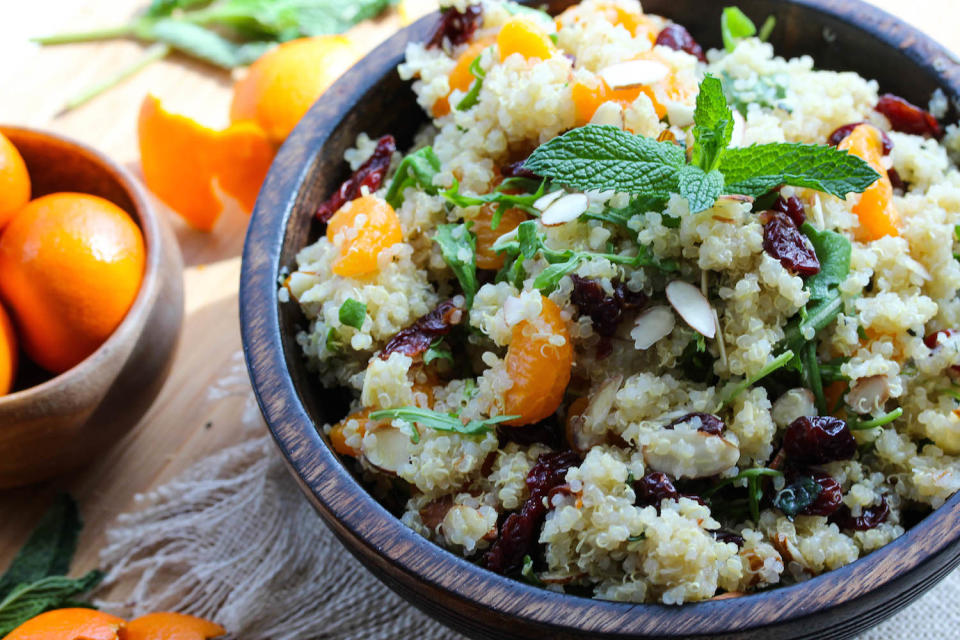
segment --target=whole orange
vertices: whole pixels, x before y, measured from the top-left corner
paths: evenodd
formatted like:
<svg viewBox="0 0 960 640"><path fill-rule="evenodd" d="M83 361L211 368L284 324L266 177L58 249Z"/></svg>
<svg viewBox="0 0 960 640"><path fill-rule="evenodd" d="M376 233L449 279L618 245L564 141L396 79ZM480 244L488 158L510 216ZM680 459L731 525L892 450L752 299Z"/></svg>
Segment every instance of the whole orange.
<svg viewBox="0 0 960 640"><path fill-rule="evenodd" d="M12 387L16 372L18 361L18 350L16 337L12 323L4 308L0 304L0 396L4 395L9 392Z"/></svg>
<svg viewBox="0 0 960 640"><path fill-rule="evenodd" d="M231 122L250 120L257 122L272 141L279 144L283 141L320 95L359 58L359 53L348 37L331 35L297 39L282 44L263 55L251 65L245 76L235 84L230 112Z"/></svg>
<svg viewBox="0 0 960 640"><path fill-rule="evenodd" d="M31 184L26 165L21 155L14 145L4 135L0 134L0 229L3 229L16 212L29 202L31 191Z"/></svg>
<svg viewBox="0 0 960 640"><path fill-rule="evenodd" d="M142 281L145 262L145 249L141 231L127 213L107 200L91 195L75 193L58 193L35 199L18 213L0 236L0 294L14 318L25 353L40 366L54 373L61 373L74 366L91 354L108 338L122 321L137 295Z"/></svg>

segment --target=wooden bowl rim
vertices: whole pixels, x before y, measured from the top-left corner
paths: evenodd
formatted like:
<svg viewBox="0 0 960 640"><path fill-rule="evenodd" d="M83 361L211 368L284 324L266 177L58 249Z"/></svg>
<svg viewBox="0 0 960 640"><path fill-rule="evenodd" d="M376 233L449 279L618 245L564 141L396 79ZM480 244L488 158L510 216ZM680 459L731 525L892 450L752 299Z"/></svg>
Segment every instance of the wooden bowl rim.
<svg viewBox="0 0 960 640"><path fill-rule="evenodd" d="M68 136L25 126L0 124L0 133L7 135L24 135L51 142L66 151L82 156L105 169L117 182L130 198L134 211L130 212L142 232L146 255L143 278L138 294L123 320L106 341L93 353L72 368L41 383L0 397L0 411L13 407L45 403L62 408L64 399L71 397L64 393L65 389L84 386L93 374L103 374L102 367L111 366L119 373L125 358L118 360L117 356L125 353L124 345L132 345L137 341L148 319L150 310L160 290L163 277L161 266L165 239L161 227L162 223L138 181L124 168L106 155L87 144ZM76 403L85 404L78 395Z"/></svg>
<svg viewBox="0 0 960 640"><path fill-rule="evenodd" d="M675 606L612 602L550 592L486 571L420 536L381 506L350 474L324 440L307 413L288 369L281 333L277 287L287 226L307 177L331 134L339 127L356 103L402 59L405 42L424 39L439 17L435 12L393 35L342 77L314 106L283 145L265 183L251 221L244 250L240 297L241 330L247 365L260 408L288 466L329 527L382 580L418 594L425 609L451 611L451 601L465 611L480 605L498 620L518 618L549 628L621 638L634 635L672 637L741 631L802 618L867 599L872 606L871 621L889 616L886 605L899 596L878 593L885 584L910 585L942 551L960 552L960 491L896 540L850 564L801 583L732 599L704 601ZM906 55L919 67L933 74L954 101L960 99L960 66L955 55L915 28L860 0L779 0L805 10L844 22ZM873 586L853 593L838 588L847 582ZM441 590L448 601L440 605L430 589ZM942 578L952 566L937 568L936 579ZM905 586L897 593L918 591Z"/></svg>

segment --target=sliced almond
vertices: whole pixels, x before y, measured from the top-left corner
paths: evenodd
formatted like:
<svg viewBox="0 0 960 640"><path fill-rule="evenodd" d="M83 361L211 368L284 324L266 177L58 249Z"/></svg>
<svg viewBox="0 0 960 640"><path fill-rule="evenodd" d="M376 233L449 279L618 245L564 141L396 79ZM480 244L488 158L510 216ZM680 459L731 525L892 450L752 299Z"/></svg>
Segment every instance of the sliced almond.
<svg viewBox="0 0 960 640"><path fill-rule="evenodd" d="M582 214L587 211L589 204L589 200L585 194L579 193L565 195L554 202L544 210L541 216L541 223L546 226L555 226L576 220Z"/></svg>
<svg viewBox="0 0 960 640"><path fill-rule="evenodd" d="M664 430L654 435L650 443L643 447L644 460L651 469L676 477L699 478L713 476L728 470L737 464L740 454L738 446L718 435L697 431L678 430Z"/></svg>
<svg viewBox="0 0 960 640"><path fill-rule="evenodd" d="M630 335L635 341L635 347L640 350L646 350L671 333L675 326L675 317L673 312L668 306L660 305L645 310L637 319L635 325Z"/></svg>
<svg viewBox="0 0 960 640"><path fill-rule="evenodd" d="M707 338L712 339L716 334L716 326L711 305L707 299L698 288L684 281L674 280L668 284L665 291L667 299L676 311L691 328Z"/></svg>
<svg viewBox="0 0 960 640"><path fill-rule="evenodd" d="M592 427L599 424L606 419L613 407L617 394L623 381L623 375L617 374L606 380L597 392L591 396L586 410L584 413L586 424Z"/></svg>
<svg viewBox="0 0 960 640"><path fill-rule="evenodd" d="M621 89L653 84L666 78L669 73L669 67L659 62L651 60L632 60L611 65L601 70L599 74L611 89Z"/></svg>
<svg viewBox="0 0 960 640"><path fill-rule="evenodd" d="M378 469L391 474L396 474L409 460L412 448L409 434L394 427L389 426L376 429L363 438L362 449L363 455L370 464Z"/></svg>
<svg viewBox="0 0 960 640"><path fill-rule="evenodd" d="M665 104L667 119L671 127L678 127L683 128L694 124L694 118L695 106L678 100L667 100Z"/></svg>
<svg viewBox="0 0 960 640"><path fill-rule="evenodd" d="M562 190L558 190L546 194L542 196L536 201L534 202L533 207L541 212L545 210L558 199L563 196L565 192Z"/></svg>
<svg viewBox="0 0 960 640"><path fill-rule="evenodd" d="M876 412L882 408L890 396L889 381L885 375L875 375L858 379L853 385L845 397L845 403L858 414L866 414Z"/></svg>
<svg viewBox="0 0 960 640"><path fill-rule="evenodd" d="M620 104L612 101L608 101L603 103L598 107L590 121L591 124L615 126L620 129L624 129L625 123L624 121L623 108Z"/></svg>

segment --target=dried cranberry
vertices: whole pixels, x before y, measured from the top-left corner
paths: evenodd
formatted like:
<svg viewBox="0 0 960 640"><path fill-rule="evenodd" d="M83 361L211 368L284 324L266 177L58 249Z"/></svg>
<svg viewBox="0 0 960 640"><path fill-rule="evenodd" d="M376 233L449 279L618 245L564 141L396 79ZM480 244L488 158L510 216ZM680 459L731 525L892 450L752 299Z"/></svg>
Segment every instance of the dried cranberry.
<svg viewBox="0 0 960 640"><path fill-rule="evenodd" d="M525 446L529 446L537 443L546 445L557 449L562 441L558 431L558 426L555 420L549 419L535 424L518 427L512 427L501 424L497 426L497 433L501 448L509 442L513 442Z"/></svg>
<svg viewBox="0 0 960 640"><path fill-rule="evenodd" d="M643 293L633 292L620 282L613 282L613 295L608 296L599 281L572 275L574 289L571 295L571 300L581 313L590 316L595 332L604 337L610 337L614 335L618 326L627 310L639 308L646 302L646 297Z"/></svg>
<svg viewBox="0 0 960 640"><path fill-rule="evenodd" d="M765 251L774 258L778 260L784 268L802 276L810 276L820 272L820 264L816 254L808 238L800 232L789 217L782 213L774 211L769 220L764 226L764 233L763 246Z"/></svg>
<svg viewBox="0 0 960 640"><path fill-rule="evenodd" d="M524 167L525 160L520 160L520 161L509 163L501 168L501 175L505 177L511 177L526 178L536 180L540 180L540 177L532 171Z"/></svg>
<svg viewBox="0 0 960 640"><path fill-rule="evenodd" d="M796 196L792 196L787 199L779 196L772 206L772 210L787 215L798 229L805 221L805 211L802 202Z"/></svg>
<svg viewBox="0 0 960 640"><path fill-rule="evenodd" d="M537 540L540 528L547 512L547 507L542 500L554 489L563 484L567 472L571 467L579 465L579 457L572 451L542 454L527 476L526 482L530 495L521 508L520 512L509 515L501 526L500 535L484 557L484 565L494 572L505 574L520 567L524 556L528 554Z"/></svg>
<svg viewBox="0 0 960 640"><path fill-rule="evenodd" d="M844 421L831 416L810 416L799 418L789 425L784 436L783 445L785 453L792 462L804 464L821 464L833 461L851 459L857 451L857 445L850 429Z"/></svg>
<svg viewBox="0 0 960 640"><path fill-rule="evenodd" d="M379 189L390 165L393 154L396 150L396 143L394 137L390 135L384 135L378 142L373 153L328 199L318 207L315 216L322 222L326 222L346 203L360 197L362 187L367 187L371 192Z"/></svg>
<svg viewBox="0 0 960 640"><path fill-rule="evenodd" d="M842 529L861 531L873 529L886 521L889 515L890 510L885 498L881 498L881 504L863 510L861 516L857 517L853 517L849 508L845 504L841 507L831 516L830 521L835 523Z"/></svg>
<svg viewBox="0 0 960 640"><path fill-rule="evenodd" d="M679 500L681 495L671 480L664 472L650 472L634 483L634 488L637 504L643 506L655 506L659 510L662 499Z"/></svg>
<svg viewBox="0 0 960 640"><path fill-rule="evenodd" d="M740 535L735 533L722 530L715 530L711 532L717 541L727 543L734 543L740 548L742 548L744 544L744 538Z"/></svg>
<svg viewBox="0 0 960 640"><path fill-rule="evenodd" d="M465 315L463 309L455 304L451 299L441 303L433 310L419 319L411 326L398 332L386 345L379 356L386 361L393 352L399 352L412 358L422 355L437 338L448 334L452 327L460 323Z"/></svg>
<svg viewBox="0 0 960 640"><path fill-rule="evenodd" d="M888 179L890 180L892 188L901 192L906 191L907 185L902 179L899 173L895 168L891 167L891 168L887 170Z"/></svg>
<svg viewBox="0 0 960 640"><path fill-rule="evenodd" d="M862 121L841 126L832 132L828 139L829 144L835 146L839 145L842 140L848 136L858 125L869 124ZM879 129L882 141L882 150L884 155L888 155L893 149L893 143L886 132Z"/></svg>
<svg viewBox="0 0 960 640"><path fill-rule="evenodd" d="M701 423L698 431L714 435L720 435L725 428L725 424L722 419L715 415L701 412L693 412L679 418L665 426L666 429L673 429L676 425L686 423L695 418L699 418Z"/></svg>
<svg viewBox="0 0 960 640"><path fill-rule="evenodd" d="M441 47L446 40L452 46L458 46L469 41L479 26L483 13L482 5L469 5L463 13L452 6L444 11L436 30L427 45L427 49Z"/></svg>
<svg viewBox="0 0 960 640"><path fill-rule="evenodd" d="M829 516L837 510L842 504L842 489L839 483L831 476L823 472L816 471L809 474L812 478L820 487L820 492L815 501L800 512L807 515Z"/></svg>
<svg viewBox="0 0 960 640"><path fill-rule="evenodd" d="M932 114L893 94L883 94L874 109L888 118L894 131L940 139L943 135L943 130L937 120Z"/></svg>
<svg viewBox="0 0 960 640"><path fill-rule="evenodd" d="M694 56L703 63L707 61L702 48L695 40L686 28L681 25L675 23L671 23L661 30L655 42L655 45L661 45L675 50L682 51Z"/></svg>

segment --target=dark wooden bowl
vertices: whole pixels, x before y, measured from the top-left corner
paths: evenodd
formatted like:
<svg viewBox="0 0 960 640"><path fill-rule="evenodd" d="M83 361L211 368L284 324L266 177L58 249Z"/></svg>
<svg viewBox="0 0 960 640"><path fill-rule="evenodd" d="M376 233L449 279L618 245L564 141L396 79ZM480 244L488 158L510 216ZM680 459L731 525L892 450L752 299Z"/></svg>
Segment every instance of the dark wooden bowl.
<svg viewBox="0 0 960 640"><path fill-rule="evenodd" d="M144 278L136 299L121 324L101 347L78 365L53 378L21 359L21 371L13 393L0 397L0 488L23 485L76 469L94 459L121 438L134 425L153 402L171 366L183 318L182 261L177 241L165 220L150 205L140 185L127 171L90 147L56 134L24 128L1 126L0 131L20 150L31 177L33 198L63 190L102 196L130 214L142 231L147 252Z"/></svg>
<svg viewBox="0 0 960 640"><path fill-rule="evenodd" d="M241 287L241 321L246 358L262 411L299 484L335 535L381 580L426 613L475 638L649 638L678 637L744 639L846 638L881 621L919 596L960 563L960 494L955 496L897 540L850 565L804 583L744 597L672 607L605 602L552 593L495 575L441 549L404 526L361 487L317 431L317 425L341 419L346 408L340 393L322 388L306 367L294 336L304 321L293 304L277 304L278 270L293 265L296 252L320 234L311 213L349 173L342 157L359 132L396 134L402 149L425 118L411 92L395 71L408 41L422 41L431 34L438 18L434 13L394 36L354 67L315 104L281 149L260 195L245 245ZM960 65L946 50L918 31L879 10L856 0L739 0L736 4L757 21L772 13L779 22L771 40L782 55L812 54L821 68L853 70L880 81L882 88L923 105L938 86L955 102L960 96ZM697 0L644 0L644 9L684 23L704 46L720 46L719 15L726 2ZM555 12L573 3L568 0L547 2Z"/></svg>

